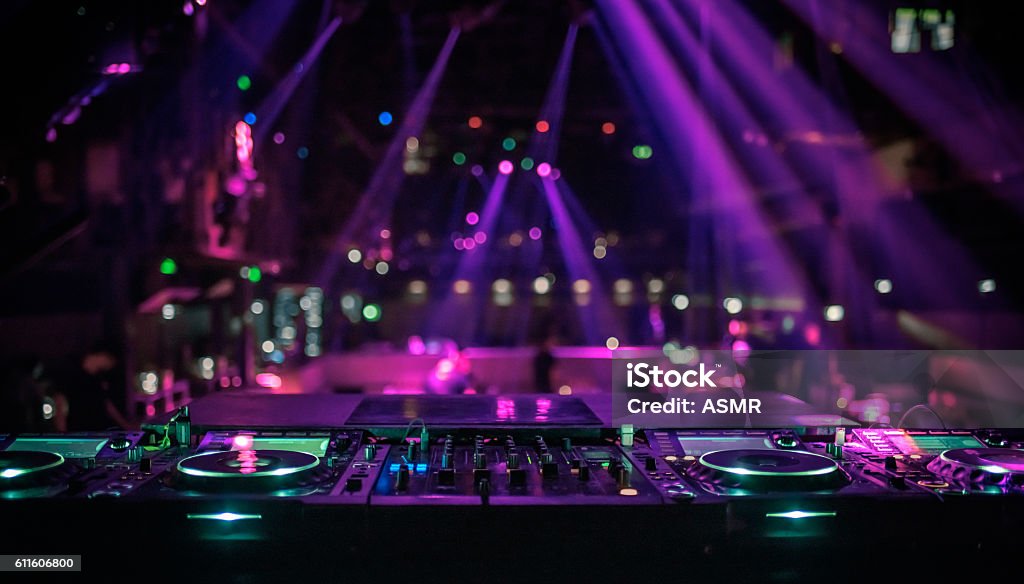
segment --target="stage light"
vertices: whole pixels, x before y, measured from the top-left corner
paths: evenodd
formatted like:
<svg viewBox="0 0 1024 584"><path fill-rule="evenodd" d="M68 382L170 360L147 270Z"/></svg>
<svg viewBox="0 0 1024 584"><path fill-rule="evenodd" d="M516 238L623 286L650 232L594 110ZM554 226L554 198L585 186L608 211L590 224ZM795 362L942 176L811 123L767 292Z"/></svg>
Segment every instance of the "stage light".
<svg viewBox="0 0 1024 584"><path fill-rule="evenodd" d="M467 294L471 291L472 287L471 283L467 280L461 279L454 282L453 287L453 291L457 294Z"/></svg>
<svg viewBox="0 0 1024 584"><path fill-rule="evenodd" d="M620 278L614 282L613 289L616 294L630 294L633 290L633 283L631 280L624 278Z"/></svg>
<svg viewBox="0 0 1024 584"><path fill-rule="evenodd" d="M269 353L275 350L275 343L271 340L266 340L261 344L261 348L264 353Z"/></svg>
<svg viewBox="0 0 1024 584"><path fill-rule="evenodd" d="M247 276L249 281L253 283L257 283L261 281L262 277L262 273L259 266L250 266L248 272Z"/></svg>
<svg viewBox="0 0 1024 584"><path fill-rule="evenodd" d="M474 238L470 237L467 237L462 240L463 241L463 245L466 250L471 250L475 248L477 244Z"/></svg>
<svg viewBox="0 0 1024 584"><path fill-rule="evenodd" d="M529 236L531 240L539 240L542 236L542 230L538 227L532 227L529 231Z"/></svg>
<svg viewBox="0 0 1024 584"><path fill-rule="evenodd" d="M839 322L844 318L845 312L843 305L835 305L828 305L824 310L824 316L826 321L831 322Z"/></svg>
<svg viewBox="0 0 1024 584"><path fill-rule="evenodd" d="M507 151L511 151L515 149L517 144L516 140L511 137L506 137L502 142L502 148Z"/></svg>
<svg viewBox="0 0 1024 584"><path fill-rule="evenodd" d="M487 236L486 232L481 231L474 234L473 239L476 243L480 245L484 244L487 240Z"/></svg>
<svg viewBox="0 0 1024 584"><path fill-rule="evenodd" d="M664 281L658 278L653 278L648 281L647 288L648 292L652 294L658 294L664 291Z"/></svg>
<svg viewBox="0 0 1024 584"><path fill-rule="evenodd" d="M784 333L790 333L794 330L795 326L795 318L791 315L786 315L782 321L782 329Z"/></svg>
<svg viewBox="0 0 1024 584"><path fill-rule="evenodd" d="M382 315L382 311L379 305L375 304L368 304L362 308L362 312L363 318L369 322L375 322L379 321Z"/></svg>
<svg viewBox="0 0 1024 584"><path fill-rule="evenodd" d="M471 166L471 174L474 176L479 177L483 175L484 171L483 167L478 164Z"/></svg>
<svg viewBox="0 0 1024 584"><path fill-rule="evenodd" d="M509 294L512 289L512 285L510 281L506 279L502 278L502 279L495 280L492 286L492 291L496 294Z"/></svg>
<svg viewBox="0 0 1024 584"><path fill-rule="evenodd" d="M534 160L529 157L524 157L521 161L520 165L522 169L528 171L534 168Z"/></svg>
<svg viewBox="0 0 1024 584"><path fill-rule="evenodd" d="M602 246L598 246L593 249L593 256L597 259L604 259L607 253L606 248Z"/></svg>
<svg viewBox="0 0 1024 584"><path fill-rule="evenodd" d="M479 215L475 212L468 212L465 218L466 223L470 225L476 225L479 221Z"/></svg>
<svg viewBox="0 0 1024 584"><path fill-rule="evenodd" d="M509 245L513 247L518 247L522 244L523 240L521 233L517 231L509 235L508 240Z"/></svg>
<svg viewBox="0 0 1024 584"><path fill-rule="evenodd" d="M614 123L610 122L604 122L601 127L601 131L606 135L611 135L615 133L616 127Z"/></svg>
<svg viewBox="0 0 1024 584"><path fill-rule="evenodd" d="M499 172L502 174L507 175L512 173L514 169L514 166L512 162L507 160L504 160L499 163Z"/></svg>
<svg viewBox="0 0 1024 584"><path fill-rule="evenodd" d="M417 295L424 295L427 291L427 283L422 280L412 280L408 285L408 290L410 294Z"/></svg>
<svg viewBox="0 0 1024 584"><path fill-rule="evenodd" d="M352 249L347 252L347 257L350 262L354 264L358 264L362 259L362 252L358 249Z"/></svg>
<svg viewBox="0 0 1024 584"><path fill-rule="evenodd" d="M384 239L388 239L390 238L392 234L390 230L391 229L384 228L379 231L380 238Z"/></svg>
<svg viewBox="0 0 1024 584"><path fill-rule="evenodd" d="M548 162L544 162L537 165L537 173L541 178L548 177L551 173L552 168Z"/></svg>
<svg viewBox="0 0 1024 584"><path fill-rule="evenodd" d="M648 145L635 145L632 151L634 158L641 160L645 160L651 158L653 154L653 149Z"/></svg>
<svg viewBox="0 0 1024 584"><path fill-rule="evenodd" d="M742 311L743 307L743 302L739 298L733 297L726 297L723 301L723 308L730 314L737 314Z"/></svg>
<svg viewBox="0 0 1024 584"><path fill-rule="evenodd" d="M243 116L243 120L250 125L255 124L257 120L257 116L252 112L248 112Z"/></svg>
<svg viewBox="0 0 1024 584"><path fill-rule="evenodd" d="M377 263L375 267L375 271L380 275L386 275L389 271L389 265L386 261L382 261Z"/></svg>
<svg viewBox="0 0 1024 584"><path fill-rule="evenodd" d="M560 386L558 391L559 395L567 396L572 395L572 390L571 386L567 385L563 385L561 386Z"/></svg>
<svg viewBox="0 0 1024 584"><path fill-rule="evenodd" d="M588 294L591 290L591 284L588 280L584 279L579 279L574 282L572 286L573 290L576 294Z"/></svg>
<svg viewBox="0 0 1024 584"><path fill-rule="evenodd" d="M881 294L887 294L892 291L893 287L891 280L887 279L877 279L874 283L875 290Z"/></svg>
<svg viewBox="0 0 1024 584"><path fill-rule="evenodd" d="M382 111L378 116L378 121L380 125L385 126L389 126L393 121L393 115L387 111Z"/></svg>
<svg viewBox="0 0 1024 584"><path fill-rule="evenodd" d="M546 294L550 291L551 287L551 283L545 276L540 276L535 278L532 286L535 293L541 295Z"/></svg>
<svg viewBox="0 0 1024 584"><path fill-rule="evenodd" d="M409 136L405 142L406 146L406 150L410 153L416 153L419 149L420 144L418 138L414 136Z"/></svg>
<svg viewBox="0 0 1024 584"><path fill-rule="evenodd" d="M274 142L274 143L279 145L284 143L286 138L285 139L285 134L281 132L276 132L273 136L272 138Z"/></svg>
<svg viewBox="0 0 1024 584"><path fill-rule="evenodd" d="M236 82L237 88L243 91L246 91L250 89L252 84L250 77L246 75L242 75L237 78Z"/></svg>
<svg viewBox="0 0 1024 584"><path fill-rule="evenodd" d="M466 155L461 152L455 152L452 157L453 163L458 166L465 164L466 160Z"/></svg>
<svg viewBox="0 0 1024 584"><path fill-rule="evenodd" d="M468 126L473 129L478 129L482 127L483 121L481 117L477 116L471 116L468 120Z"/></svg>
<svg viewBox="0 0 1024 584"><path fill-rule="evenodd" d="M994 279L985 279L978 282L978 289L980 293L985 294L994 292L996 289L996 283Z"/></svg>
<svg viewBox="0 0 1024 584"><path fill-rule="evenodd" d="M300 159L306 159L309 155L309 149L303 145L296 150L296 156Z"/></svg>
<svg viewBox="0 0 1024 584"><path fill-rule="evenodd" d="M619 340L613 336L606 339L605 346L610 350L616 350L619 346Z"/></svg>
<svg viewBox="0 0 1024 584"><path fill-rule="evenodd" d="M168 257L163 259L160 265L160 272L165 275L174 275L177 271L177 265L174 259Z"/></svg>
<svg viewBox="0 0 1024 584"><path fill-rule="evenodd" d="M262 301L257 300L252 303L250 307L250 311L255 315L261 315L264 311L264 305Z"/></svg>
<svg viewBox="0 0 1024 584"><path fill-rule="evenodd" d="M690 301L688 297L684 294L677 294L673 296L671 301L674 308L681 311L686 309L689 305Z"/></svg>
<svg viewBox="0 0 1024 584"><path fill-rule="evenodd" d="M537 131L541 133L545 133L549 131L550 127L549 123L544 120L539 120L535 126Z"/></svg>
<svg viewBox="0 0 1024 584"><path fill-rule="evenodd" d="M463 238L458 238L453 241L453 245L455 249L461 251L465 249L465 244Z"/></svg>
<svg viewBox="0 0 1024 584"><path fill-rule="evenodd" d="M171 320L175 318L177 312L175 306L171 304L166 304L162 306L161 311L162 318L166 320Z"/></svg>
<svg viewBox="0 0 1024 584"><path fill-rule="evenodd" d="M352 310L356 308L359 302L359 300L357 296L349 294L343 296L340 303L341 307L344 311L348 311Z"/></svg>

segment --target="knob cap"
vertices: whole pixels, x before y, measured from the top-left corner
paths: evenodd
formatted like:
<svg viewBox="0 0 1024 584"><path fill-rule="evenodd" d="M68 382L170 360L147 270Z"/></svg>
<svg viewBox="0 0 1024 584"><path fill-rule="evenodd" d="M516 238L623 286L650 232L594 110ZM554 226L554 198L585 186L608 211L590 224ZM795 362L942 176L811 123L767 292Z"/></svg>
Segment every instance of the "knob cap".
<svg viewBox="0 0 1024 584"><path fill-rule="evenodd" d="M349 492L359 492L362 488L362 478L352 478L346 479L345 490Z"/></svg>
<svg viewBox="0 0 1024 584"><path fill-rule="evenodd" d="M590 470L590 466L584 464L579 467L578 477L580 481L585 481L589 480Z"/></svg>
<svg viewBox="0 0 1024 584"><path fill-rule="evenodd" d="M652 472L657 470L657 460L653 457L648 457L645 461L645 469Z"/></svg>
<svg viewBox="0 0 1024 584"><path fill-rule="evenodd" d="M408 486L410 478L410 473L409 466L405 464L401 464L399 468L396 486L397 490L405 490Z"/></svg>

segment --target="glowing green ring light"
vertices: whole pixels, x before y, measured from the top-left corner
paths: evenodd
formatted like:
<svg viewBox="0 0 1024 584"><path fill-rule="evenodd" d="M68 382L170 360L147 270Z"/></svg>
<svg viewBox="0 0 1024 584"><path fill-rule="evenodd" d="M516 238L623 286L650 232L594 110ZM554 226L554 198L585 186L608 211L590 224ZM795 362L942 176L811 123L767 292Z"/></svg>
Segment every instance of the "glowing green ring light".
<svg viewBox="0 0 1024 584"><path fill-rule="evenodd" d="M26 469L22 468L10 468L0 471L0 478L5 479L13 479L28 474L36 472L41 472L59 467L61 465L65 462L65 458L61 454L53 453L57 458L55 461L38 467Z"/></svg>
<svg viewBox="0 0 1024 584"><path fill-rule="evenodd" d="M229 479L234 478L248 478L264 476L287 476L316 468L320 462L319 457L309 453L313 460L308 464L297 466L280 468L264 473L243 474L199 469L182 466L185 462L196 459L200 457L213 456L219 456L224 454L224 452L211 452L186 458L178 462L177 466L177 470L182 473L191 476L207 478Z"/></svg>
<svg viewBox="0 0 1024 584"><path fill-rule="evenodd" d="M840 469L830 458L812 453L802 453L802 455L818 457L829 462L831 466L823 468L803 471L784 472L772 471L765 471L736 467L731 467L713 464L704 459L709 455L720 451L713 451L701 455L699 461L702 465L722 472L740 475L749 476L783 477L804 476L815 476L824 475L838 471Z"/></svg>

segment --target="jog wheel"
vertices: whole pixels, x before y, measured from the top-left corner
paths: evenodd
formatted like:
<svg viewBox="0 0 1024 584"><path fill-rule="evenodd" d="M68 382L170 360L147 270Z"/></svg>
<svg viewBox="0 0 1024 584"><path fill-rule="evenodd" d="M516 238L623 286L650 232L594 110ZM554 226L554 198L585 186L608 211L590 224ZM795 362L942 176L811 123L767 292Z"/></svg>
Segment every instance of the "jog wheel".
<svg viewBox="0 0 1024 584"><path fill-rule="evenodd" d="M928 470L950 481L973 488L982 488L989 486L1012 488L1024 488L1024 450L992 448L982 448L978 449L960 449L948 450L942 453L928 464Z"/></svg>
<svg viewBox="0 0 1024 584"><path fill-rule="evenodd" d="M285 492L306 487L314 487L327 473L317 456L303 452L280 450L240 450L236 451L202 453L185 458L178 462L171 477L171 486L178 489L214 493L231 492L264 493Z"/></svg>
<svg viewBox="0 0 1024 584"><path fill-rule="evenodd" d="M832 459L819 455L801 451L786 451L763 449L716 450L705 454L688 471L689 476L700 483L708 491L720 494L738 495L783 492L813 492L835 490L851 482L848 476Z"/></svg>
<svg viewBox="0 0 1024 584"><path fill-rule="evenodd" d="M15 498L49 496L66 488L66 481L73 473L72 465L66 464L64 457L55 453L36 451L1 451L0 456L0 498Z"/></svg>

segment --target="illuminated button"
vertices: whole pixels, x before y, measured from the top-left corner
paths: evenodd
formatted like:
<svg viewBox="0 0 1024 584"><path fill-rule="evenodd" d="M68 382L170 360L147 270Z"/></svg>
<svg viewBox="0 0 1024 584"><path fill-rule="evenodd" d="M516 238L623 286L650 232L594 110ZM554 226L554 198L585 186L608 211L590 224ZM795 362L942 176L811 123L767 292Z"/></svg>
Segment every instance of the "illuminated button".
<svg viewBox="0 0 1024 584"><path fill-rule="evenodd" d="M688 456L684 456L683 459L685 461L689 461L691 462L696 460L696 457L691 455L686 455Z"/></svg>
<svg viewBox="0 0 1024 584"><path fill-rule="evenodd" d="M923 487L937 489L950 487L948 483L943 481L925 480L917 481L917 484Z"/></svg>
<svg viewBox="0 0 1024 584"><path fill-rule="evenodd" d="M620 495L625 496L637 496L639 491L635 488L622 488L619 492Z"/></svg>
<svg viewBox="0 0 1024 584"><path fill-rule="evenodd" d="M897 454L893 456L895 457L894 458L898 460L901 460L905 457L901 454Z"/></svg>
<svg viewBox="0 0 1024 584"><path fill-rule="evenodd" d="M678 460L678 457L677 457L673 455L669 455L664 457L664 459L668 462L674 462Z"/></svg>
<svg viewBox="0 0 1024 584"><path fill-rule="evenodd" d="M917 460L922 458L922 456L917 454L914 454L910 455L911 460L912 459Z"/></svg>

